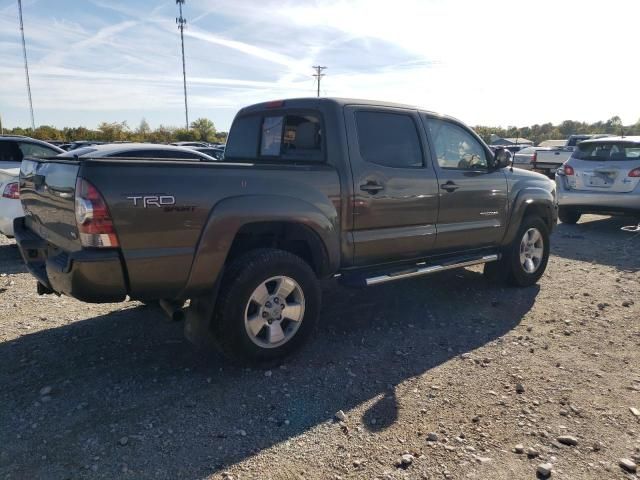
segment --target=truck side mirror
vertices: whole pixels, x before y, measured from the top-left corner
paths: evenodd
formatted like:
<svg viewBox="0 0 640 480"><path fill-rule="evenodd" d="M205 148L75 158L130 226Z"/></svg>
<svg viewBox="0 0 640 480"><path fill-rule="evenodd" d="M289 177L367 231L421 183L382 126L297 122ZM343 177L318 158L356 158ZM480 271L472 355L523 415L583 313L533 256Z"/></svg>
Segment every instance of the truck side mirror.
<svg viewBox="0 0 640 480"><path fill-rule="evenodd" d="M495 150L494 155L494 159L492 167L493 170L501 169L509 166L512 162L512 155L510 151L502 147L500 147Z"/></svg>

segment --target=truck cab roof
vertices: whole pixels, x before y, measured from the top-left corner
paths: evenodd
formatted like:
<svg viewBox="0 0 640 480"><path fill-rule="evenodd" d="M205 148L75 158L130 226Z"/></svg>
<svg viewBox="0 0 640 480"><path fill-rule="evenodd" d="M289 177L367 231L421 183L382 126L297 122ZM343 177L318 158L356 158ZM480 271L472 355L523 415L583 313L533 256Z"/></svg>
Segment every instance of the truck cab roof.
<svg viewBox="0 0 640 480"><path fill-rule="evenodd" d="M323 105L331 104L336 106L343 107L353 105L392 108L405 109L419 111L458 122L459 123L464 123L454 117L435 112L413 105L391 102L367 99L348 98L338 97L302 97L298 98L293 98L276 100L258 103L243 108L239 111L239 115L247 114L260 111L267 109L292 108L298 108L302 109L317 108Z"/></svg>

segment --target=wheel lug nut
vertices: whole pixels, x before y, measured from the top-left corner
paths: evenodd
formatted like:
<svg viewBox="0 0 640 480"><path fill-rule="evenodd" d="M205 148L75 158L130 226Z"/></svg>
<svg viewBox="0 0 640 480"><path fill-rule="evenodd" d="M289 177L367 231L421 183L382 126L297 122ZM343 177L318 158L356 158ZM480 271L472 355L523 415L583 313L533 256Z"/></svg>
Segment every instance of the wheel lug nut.
<svg viewBox="0 0 640 480"><path fill-rule="evenodd" d="M262 316L263 318L267 318L268 317L268 313L266 312L262 312Z"/></svg>
<svg viewBox="0 0 640 480"><path fill-rule="evenodd" d="M280 307L282 310L286 307L285 306L284 304L281 304Z"/></svg>
<svg viewBox="0 0 640 480"><path fill-rule="evenodd" d="M274 303L278 304L279 302L279 298L275 298L274 301Z"/></svg>
<svg viewBox="0 0 640 480"><path fill-rule="evenodd" d="M266 302L265 306L268 308L271 308L272 306L271 302Z"/></svg>

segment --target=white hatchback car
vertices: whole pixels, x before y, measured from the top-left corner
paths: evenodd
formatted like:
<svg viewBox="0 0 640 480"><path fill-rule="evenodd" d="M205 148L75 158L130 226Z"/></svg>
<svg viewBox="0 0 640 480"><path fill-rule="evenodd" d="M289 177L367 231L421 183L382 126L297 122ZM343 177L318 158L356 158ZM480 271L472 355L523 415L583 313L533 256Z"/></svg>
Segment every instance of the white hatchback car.
<svg viewBox="0 0 640 480"><path fill-rule="evenodd" d="M580 143L570 157L557 172L556 179L560 220L564 223L576 223L583 213L626 214L640 216L640 136L631 136L627 137L610 137L587 140Z"/></svg>
<svg viewBox="0 0 640 480"><path fill-rule="evenodd" d="M11 168L9 169L0 169L0 233L12 238L14 234L13 225L13 219L24 215L21 203L19 197L19 168Z"/></svg>

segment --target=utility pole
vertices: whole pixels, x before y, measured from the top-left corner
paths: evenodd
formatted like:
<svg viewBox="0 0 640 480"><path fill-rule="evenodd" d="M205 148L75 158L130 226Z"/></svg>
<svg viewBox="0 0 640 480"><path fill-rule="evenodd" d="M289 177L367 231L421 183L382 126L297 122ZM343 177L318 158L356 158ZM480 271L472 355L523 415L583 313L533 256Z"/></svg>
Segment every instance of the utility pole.
<svg viewBox="0 0 640 480"><path fill-rule="evenodd" d="M316 71L316 73L312 76L317 78L317 97L321 96L320 95L320 88L321 78L325 76L326 75L321 72L327 68L326 66L313 66L313 67Z"/></svg>
<svg viewBox="0 0 640 480"><path fill-rule="evenodd" d="M32 132L35 131L35 125L33 108L29 74L26 47L24 31L23 19L22 10L22 5L21 0L18 0L19 14L19 21L22 41L24 64L26 79L27 88L31 122Z"/></svg>
<svg viewBox="0 0 640 480"><path fill-rule="evenodd" d="M176 0L176 3L179 7L179 12L180 16L176 18L176 22L180 31L182 57L183 79L184 95L186 128L188 131L189 127L188 107L187 98L186 73L185 61L184 46L184 37L183 33L185 26L187 22L182 13L182 6L185 2L185 0Z"/></svg>

